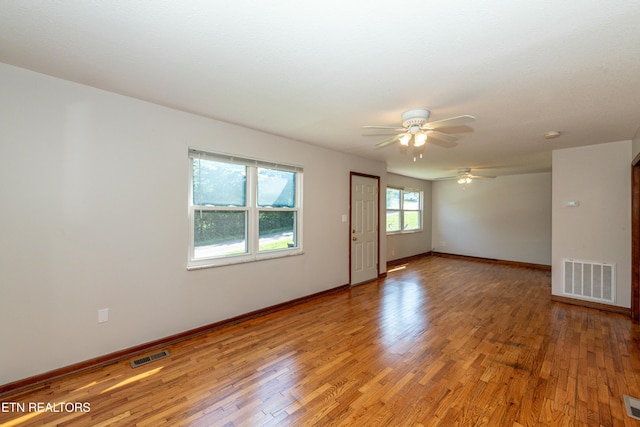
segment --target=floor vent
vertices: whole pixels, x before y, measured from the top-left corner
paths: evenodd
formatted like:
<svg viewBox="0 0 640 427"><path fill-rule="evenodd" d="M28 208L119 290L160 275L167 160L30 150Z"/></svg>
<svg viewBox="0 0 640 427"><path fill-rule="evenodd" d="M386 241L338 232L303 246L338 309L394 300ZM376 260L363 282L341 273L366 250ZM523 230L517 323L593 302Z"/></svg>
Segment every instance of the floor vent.
<svg viewBox="0 0 640 427"><path fill-rule="evenodd" d="M631 397L627 395L623 395L623 397L627 413L628 416L635 419L640 420L640 400L636 398Z"/></svg>
<svg viewBox="0 0 640 427"><path fill-rule="evenodd" d="M615 264L610 264L566 259L564 262L564 293L568 295L578 296L586 299L608 303L615 303Z"/></svg>
<svg viewBox="0 0 640 427"><path fill-rule="evenodd" d="M168 357L169 356L169 352L167 350L163 350L163 351L147 356L137 359L131 361L131 367L134 368L153 362L153 361Z"/></svg>

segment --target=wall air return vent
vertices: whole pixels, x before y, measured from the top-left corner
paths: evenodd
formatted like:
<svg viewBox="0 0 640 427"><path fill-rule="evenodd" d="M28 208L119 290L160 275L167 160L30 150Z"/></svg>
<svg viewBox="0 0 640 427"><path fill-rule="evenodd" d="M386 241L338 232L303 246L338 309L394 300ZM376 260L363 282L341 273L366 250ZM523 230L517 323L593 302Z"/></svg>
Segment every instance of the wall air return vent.
<svg viewBox="0 0 640 427"><path fill-rule="evenodd" d="M587 261L581 261L569 259L563 260L564 268L564 294L604 303L615 303L615 264L600 263Z"/></svg>

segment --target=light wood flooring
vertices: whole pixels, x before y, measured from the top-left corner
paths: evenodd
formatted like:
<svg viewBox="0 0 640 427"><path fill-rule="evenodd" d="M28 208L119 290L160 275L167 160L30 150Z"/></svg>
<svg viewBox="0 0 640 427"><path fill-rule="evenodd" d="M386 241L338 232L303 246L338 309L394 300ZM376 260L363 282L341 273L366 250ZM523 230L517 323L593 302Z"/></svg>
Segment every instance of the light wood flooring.
<svg viewBox="0 0 640 427"><path fill-rule="evenodd" d="M172 356L132 370L127 360L1 397L3 405L66 402L88 404L90 412L0 412L0 425L121 426L479 426L640 426L624 412L623 393L640 398L640 328L626 316L550 301L550 272L519 267L432 256L390 270L386 278L211 332L167 347Z"/></svg>

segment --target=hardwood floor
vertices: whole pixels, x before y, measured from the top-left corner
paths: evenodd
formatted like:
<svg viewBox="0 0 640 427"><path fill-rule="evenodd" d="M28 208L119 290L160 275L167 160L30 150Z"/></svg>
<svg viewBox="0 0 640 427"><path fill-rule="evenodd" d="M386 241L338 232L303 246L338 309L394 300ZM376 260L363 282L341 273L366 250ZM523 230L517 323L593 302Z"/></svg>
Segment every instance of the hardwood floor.
<svg viewBox="0 0 640 427"><path fill-rule="evenodd" d="M216 331L167 347L171 356L132 370L128 359L109 366L56 380L32 389L1 397L0 425L121 426L285 426L461 425L468 426L567 426L571 425L638 426L640 422L626 416L622 394L640 397L640 328L625 316L550 301L550 272L532 269L432 256L390 270L386 278ZM50 408L62 412L32 412L35 406L70 402Z"/></svg>

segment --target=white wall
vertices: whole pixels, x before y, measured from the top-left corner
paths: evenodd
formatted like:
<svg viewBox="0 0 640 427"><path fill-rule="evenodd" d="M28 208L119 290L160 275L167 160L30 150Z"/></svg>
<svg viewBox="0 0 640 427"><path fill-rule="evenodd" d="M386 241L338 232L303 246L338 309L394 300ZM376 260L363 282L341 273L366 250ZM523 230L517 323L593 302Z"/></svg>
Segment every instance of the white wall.
<svg viewBox="0 0 640 427"><path fill-rule="evenodd" d="M432 246L431 233L431 224L432 220L431 215L431 182L390 173L387 176L387 186L392 186L397 188L419 190L423 192L423 230L419 232L402 234L396 234L388 235L386 239L387 245L387 260L394 260L421 254L431 251Z"/></svg>
<svg viewBox="0 0 640 427"><path fill-rule="evenodd" d="M631 141L624 141L553 151L553 205L552 294L563 296L563 259L569 258L587 261L616 263L617 289L615 306L630 307L631 293L631 175L632 145ZM567 207L566 202L572 200L579 201L579 207Z"/></svg>
<svg viewBox="0 0 640 427"><path fill-rule="evenodd" d="M20 379L348 283L349 229L340 218L349 211L349 171L381 176L382 189L386 184L386 165L170 109L0 64L0 250L0 385ZM188 237L188 146L304 166L304 255L268 261L193 271L186 270ZM97 325L97 310L109 307L110 322ZM386 247L382 241L380 271L385 271Z"/></svg>
<svg viewBox="0 0 640 427"><path fill-rule="evenodd" d="M537 173L531 174L504 176L489 180L476 180L466 187L454 181L433 181L432 197L433 217L433 246L435 251L445 253L547 265L551 264L551 173Z"/></svg>

